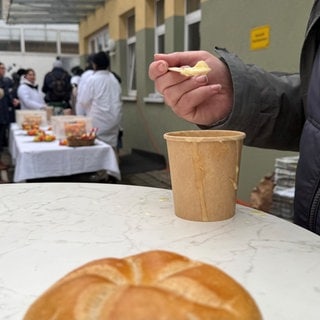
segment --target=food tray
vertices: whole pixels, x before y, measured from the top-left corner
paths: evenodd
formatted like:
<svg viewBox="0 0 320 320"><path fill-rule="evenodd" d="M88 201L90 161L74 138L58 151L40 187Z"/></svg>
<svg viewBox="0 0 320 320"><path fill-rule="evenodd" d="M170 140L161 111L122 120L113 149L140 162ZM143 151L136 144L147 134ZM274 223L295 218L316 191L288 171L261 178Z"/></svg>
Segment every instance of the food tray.
<svg viewBox="0 0 320 320"><path fill-rule="evenodd" d="M90 146L94 145L95 142L95 138L89 139L81 139L81 137L76 137L72 136L74 137L67 137L67 142L68 146L75 147L86 146Z"/></svg>
<svg viewBox="0 0 320 320"><path fill-rule="evenodd" d="M16 121L20 129L21 128L25 130L26 130L34 128L38 128L41 126L46 126L47 124L47 116L46 111L42 110L17 110L15 111L16 117Z"/></svg>
<svg viewBox="0 0 320 320"><path fill-rule="evenodd" d="M92 127L92 119L88 117L80 116L53 116L51 119L53 131L55 135L56 135L58 139L66 139L70 136L80 136L87 133L91 131Z"/></svg>

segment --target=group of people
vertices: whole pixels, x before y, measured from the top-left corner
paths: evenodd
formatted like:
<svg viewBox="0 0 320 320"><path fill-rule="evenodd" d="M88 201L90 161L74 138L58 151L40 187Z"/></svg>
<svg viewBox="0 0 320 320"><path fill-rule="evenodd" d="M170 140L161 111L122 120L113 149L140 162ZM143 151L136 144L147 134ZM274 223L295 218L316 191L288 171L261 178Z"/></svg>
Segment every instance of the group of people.
<svg viewBox="0 0 320 320"><path fill-rule="evenodd" d="M36 74L33 68L25 69L21 68L10 77L6 77L6 68L4 63L0 62L0 170L5 170L9 167L3 162L2 155L4 147L8 145L9 127L10 123L15 122L15 112L17 109L34 110L38 110L45 109L47 105L52 105L66 100L67 104L63 107L70 108L69 103L71 91L70 75L63 68L60 59L57 59L54 63L52 71L47 73L42 89L41 93L36 82ZM62 90L67 93L63 96L54 96L54 89L52 85L55 80L53 78L55 73L62 74L66 77L66 87Z"/></svg>
<svg viewBox="0 0 320 320"><path fill-rule="evenodd" d="M119 143L119 134L121 130L120 124L122 115L121 88L120 84L121 80L116 74L110 71L110 62L108 54L104 52L100 52L89 56L86 69L82 70L79 66L73 67L70 75L63 67L62 61L58 58L54 61L52 70L45 75L43 85L40 91L36 82L36 74L34 69L20 69L12 75L12 79L5 76L6 69L4 64L0 62L0 171L7 168L6 164L1 161L1 155L3 148L8 142L8 130L10 122L15 122L15 109L38 110L44 109L48 106L53 107L53 115L67 115L71 114L87 116L91 118L93 127L98 128L97 135L99 139L111 145L117 152Z"/></svg>
<svg viewBox="0 0 320 320"><path fill-rule="evenodd" d="M121 85L121 80L115 73L110 70L110 60L108 54L104 52L98 52L89 56L87 60L87 65L84 71L78 66L71 69L72 75L71 77L62 67L61 61L57 60L54 64L53 70L45 75L44 82L42 90L45 94L44 101L49 105L54 107L54 111L60 108L60 113L67 114L71 114L87 116L91 118L93 127L98 129L97 134L98 138L113 147L117 151L119 135L121 131L120 123L122 116Z"/></svg>

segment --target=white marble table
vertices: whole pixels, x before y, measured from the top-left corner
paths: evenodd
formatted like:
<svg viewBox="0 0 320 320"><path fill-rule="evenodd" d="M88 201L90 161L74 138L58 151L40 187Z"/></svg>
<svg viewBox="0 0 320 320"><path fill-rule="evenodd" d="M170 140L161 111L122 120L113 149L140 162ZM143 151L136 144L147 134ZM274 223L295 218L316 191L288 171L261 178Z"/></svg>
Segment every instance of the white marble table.
<svg viewBox="0 0 320 320"><path fill-rule="evenodd" d="M9 184L0 186L0 320L21 320L26 309L33 300L49 286L69 271L91 260L106 257L121 257L153 249L161 249L173 251L201 261L216 265L242 284L256 300L266 320L283 320L320 319L320 237L291 223L268 214L238 205L235 217L224 222L191 222L175 217L173 209L171 190L121 185L95 184L70 184L40 183L38 184Z"/></svg>
<svg viewBox="0 0 320 320"><path fill-rule="evenodd" d="M12 157L15 166L13 182L22 182L31 179L51 177L64 176L88 172L93 172L104 169L111 175L120 180L121 176L117 159L113 148L109 145L96 139L94 146L82 147L76 147L60 146L58 140L51 142L33 142L33 137L27 135L25 131L18 128L17 124L11 124L9 142L9 151Z"/></svg>

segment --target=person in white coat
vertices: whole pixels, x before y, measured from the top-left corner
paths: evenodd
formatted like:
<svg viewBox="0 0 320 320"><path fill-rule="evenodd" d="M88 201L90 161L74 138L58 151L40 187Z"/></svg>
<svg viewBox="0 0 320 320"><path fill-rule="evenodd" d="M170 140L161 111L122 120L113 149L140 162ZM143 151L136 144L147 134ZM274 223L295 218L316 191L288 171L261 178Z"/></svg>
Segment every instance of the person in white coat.
<svg viewBox="0 0 320 320"><path fill-rule="evenodd" d="M38 89L38 86L35 84L36 80L36 75L34 69L26 69L25 74L21 78L17 93L20 103L21 109L38 110L45 109L46 103L43 96Z"/></svg>
<svg viewBox="0 0 320 320"><path fill-rule="evenodd" d="M93 62L92 62L94 54L90 54L87 59L87 65L84 72L82 73L78 83L77 90L77 94L75 110L76 115L86 115L86 109L83 105L83 100L85 100L85 96L87 91L86 89L88 80L93 74L94 73L93 66Z"/></svg>
<svg viewBox="0 0 320 320"><path fill-rule="evenodd" d="M93 56L93 62L94 72L88 80L81 102L85 109L87 116L91 117L93 126L94 127L98 128L97 135L99 139L112 146L116 150L117 147L118 137L122 115L121 86L115 76L108 69L110 65L110 61L108 55L102 51Z"/></svg>

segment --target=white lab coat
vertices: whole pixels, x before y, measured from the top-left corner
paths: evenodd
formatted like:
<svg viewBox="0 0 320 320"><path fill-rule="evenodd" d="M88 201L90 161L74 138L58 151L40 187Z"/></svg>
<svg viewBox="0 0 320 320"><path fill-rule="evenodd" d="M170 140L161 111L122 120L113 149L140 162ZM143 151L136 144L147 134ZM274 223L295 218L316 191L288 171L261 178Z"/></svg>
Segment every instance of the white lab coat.
<svg viewBox="0 0 320 320"><path fill-rule="evenodd" d="M106 70L98 70L88 79L86 87L83 89L82 104L86 110L86 113L88 117L92 118L93 127L98 128L97 134L98 138L114 147L117 147L118 136L122 114L121 88L119 83L113 74Z"/></svg>
<svg viewBox="0 0 320 320"><path fill-rule="evenodd" d="M36 87L31 87L33 86L27 79L23 78L22 77L20 84L18 88L17 94L20 102L21 109L38 110L43 109L46 105L46 103L43 96Z"/></svg>
<svg viewBox="0 0 320 320"><path fill-rule="evenodd" d="M88 79L93 75L94 71L95 70L88 69L90 70L86 70L80 77L79 82L78 80L77 94L75 111L76 115L86 115L86 110L84 106L83 105L83 101L85 97Z"/></svg>

